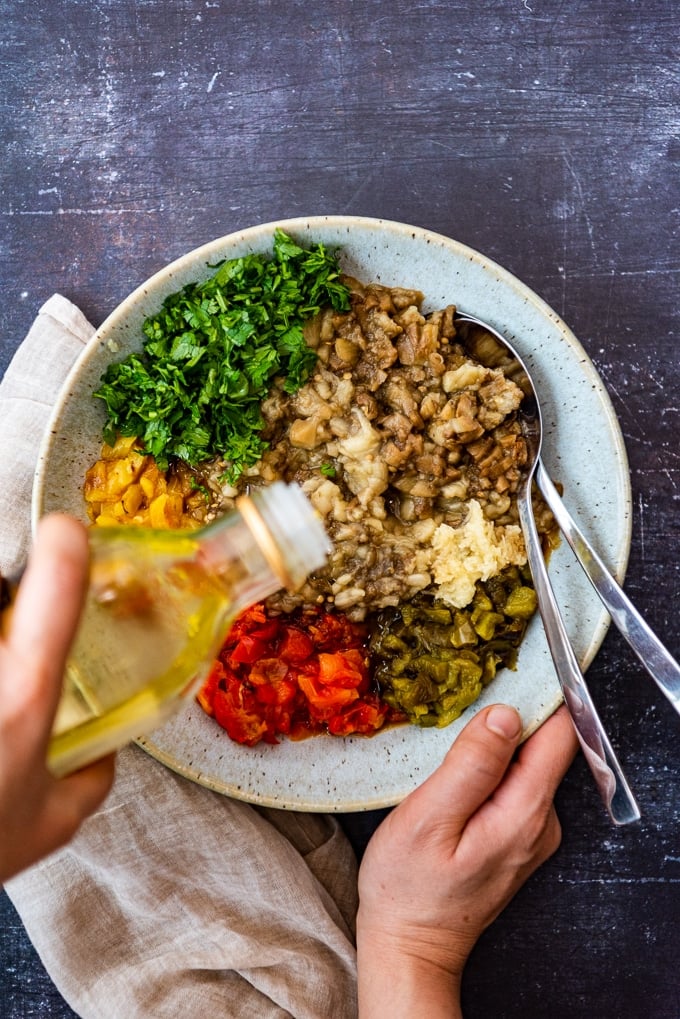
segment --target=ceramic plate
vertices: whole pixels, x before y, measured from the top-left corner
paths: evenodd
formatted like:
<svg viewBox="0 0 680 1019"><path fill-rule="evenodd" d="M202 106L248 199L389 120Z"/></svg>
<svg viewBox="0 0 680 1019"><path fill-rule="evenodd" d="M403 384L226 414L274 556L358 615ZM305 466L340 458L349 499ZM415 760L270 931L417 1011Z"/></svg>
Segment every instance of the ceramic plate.
<svg viewBox="0 0 680 1019"><path fill-rule="evenodd" d="M164 297L189 282L207 277L220 259L270 250L276 225L306 245L320 241L340 249L342 269L363 280L418 288L426 294L425 310L433 310L450 303L489 322L513 341L535 378L542 399L545 425L544 460L552 476L563 484L565 501L621 580L625 571L630 543L630 494L628 466L622 436L607 393L590 359L564 323L539 297L504 269L465 245L426 230L387 221L342 217L314 217L258 226L211 242L175 261L141 286L109 316L87 347L65 384L41 450L34 487L34 522L46 511L63 510L86 520L81 488L86 468L99 457L103 405L90 397L108 363L140 348L142 319L158 310ZM522 647L516 671L504 670L461 719L441 731L398 726L369 738L316 737L302 742L248 748L237 745L194 704L173 721L139 742L151 755L188 778L227 795L263 805L313 811L349 811L378 808L398 802L432 772L473 712L498 700L518 707L528 735L558 707L561 697L539 618L533 619ZM550 572L580 663L586 668L602 642L609 620L564 541L550 561Z"/></svg>

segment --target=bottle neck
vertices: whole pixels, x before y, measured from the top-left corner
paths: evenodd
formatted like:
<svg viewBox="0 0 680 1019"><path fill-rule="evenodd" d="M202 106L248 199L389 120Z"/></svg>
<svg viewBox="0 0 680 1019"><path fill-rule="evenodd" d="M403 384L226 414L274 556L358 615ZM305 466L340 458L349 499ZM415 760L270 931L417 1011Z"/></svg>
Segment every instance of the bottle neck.
<svg viewBox="0 0 680 1019"><path fill-rule="evenodd" d="M269 486L252 490L251 494L238 498L236 512L229 514L205 529L199 538L202 559L208 573L218 578L223 577L226 590L237 591L239 599L251 604L285 587L291 592L299 589L311 572L324 566L331 547L321 521L298 485L276 482Z"/></svg>
<svg viewBox="0 0 680 1019"><path fill-rule="evenodd" d="M296 584L283 551L277 543L276 539L255 502L247 496L241 496L236 501L237 508L249 529L274 574L278 577L280 582L279 586L292 589Z"/></svg>
<svg viewBox="0 0 680 1019"><path fill-rule="evenodd" d="M229 601L229 613L233 615L278 591L284 584L283 578L274 567L276 547L268 534L272 548L271 558L265 553L269 543L261 544L246 515L238 512L229 514L203 529L198 536L199 548L198 559L208 576L220 585Z"/></svg>

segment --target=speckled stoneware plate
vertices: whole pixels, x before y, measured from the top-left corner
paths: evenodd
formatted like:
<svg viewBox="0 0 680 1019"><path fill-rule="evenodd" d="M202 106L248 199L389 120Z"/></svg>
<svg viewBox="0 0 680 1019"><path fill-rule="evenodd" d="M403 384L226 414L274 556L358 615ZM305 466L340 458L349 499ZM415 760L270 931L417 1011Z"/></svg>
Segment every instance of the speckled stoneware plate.
<svg viewBox="0 0 680 1019"><path fill-rule="evenodd" d="M65 385L41 451L34 490L34 521L46 511L63 510L85 519L81 488L86 468L99 456L103 405L90 397L108 363L141 347L143 319L158 310L165 296L193 280L205 278L220 259L271 250L274 228L280 226L303 244L318 242L341 249L342 268L362 280L422 289L429 311L451 303L493 325L513 341L535 377L542 398L545 426L544 460L553 477L564 484L565 501L621 580L625 571L630 543L630 492L627 459L621 433L609 399L595 368L567 326L539 297L509 273L474 250L441 235L398 223L354 217L314 217L258 226L211 242L175 261L141 286L109 316L87 347ZM173 721L139 742L151 755L188 778L230 796L264 805L314 811L350 811L383 807L398 802L432 772L473 711L498 700L519 708L527 734L540 725L559 705L561 697L539 618L533 619L522 647L516 672L504 670L475 705L447 729L433 731L401 726L367 738L318 737L302 742L247 748L237 745L194 704ZM550 572L579 660L585 668L599 649L609 620L565 542L551 558Z"/></svg>

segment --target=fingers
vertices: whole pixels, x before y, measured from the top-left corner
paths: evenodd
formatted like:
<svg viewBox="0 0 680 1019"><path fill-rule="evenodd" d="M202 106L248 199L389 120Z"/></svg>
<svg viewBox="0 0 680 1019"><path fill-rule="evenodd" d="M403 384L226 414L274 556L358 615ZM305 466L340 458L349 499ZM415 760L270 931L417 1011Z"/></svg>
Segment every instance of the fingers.
<svg viewBox="0 0 680 1019"><path fill-rule="evenodd" d="M476 820L487 830L494 829L501 840L514 847L519 869L527 876L555 852L561 842L561 829L553 803L558 786L573 760L578 744L571 720L565 708L560 708L527 740L510 766L502 783Z"/></svg>
<svg viewBox="0 0 680 1019"><path fill-rule="evenodd" d="M535 769L539 768L544 771L545 779L554 792L571 764L578 749L579 744L572 721L566 706L562 705L526 742L520 750L519 759L522 764Z"/></svg>
<svg viewBox="0 0 680 1019"><path fill-rule="evenodd" d="M559 785L571 764L578 748L578 743L573 724L564 704L523 744L501 791L503 806L512 809L526 810L530 802L544 805L552 801Z"/></svg>
<svg viewBox="0 0 680 1019"><path fill-rule="evenodd" d="M459 838L469 819L496 790L504 777L520 738L522 726L520 716L515 709L505 705L494 705L475 716L462 731L447 754L443 763L425 783L408 798L415 815L438 816L438 830L446 829L446 837L454 839Z"/></svg>
<svg viewBox="0 0 680 1019"><path fill-rule="evenodd" d="M44 705L56 705L59 694L61 677L70 645L74 637L87 583L88 544L85 528L73 518L53 514L40 522L34 547L17 596L7 643L12 656L20 665L22 676L14 678L25 699L37 698Z"/></svg>
<svg viewBox="0 0 680 1019"><path fill-rule="evenodd" d="M72 775L58 780L51 777L41 791L40 799L35 801L27 815L16 828L26 837L13 839L3 854L0 864L4 879L24 869L27 865L65 845L74 835L82 823L103 801L111 788L114 775L114 757L110 756Z"/></svg>
<svg viewBox="0 0 680 1019"><path fill-rule="evenodd" d="M110 790L114 778L115 764L115 755L110 755L58 781L55 786L55 812L64 822L70 830L66 838L75 831L83 819L91 814L102 802Z"/></svg>

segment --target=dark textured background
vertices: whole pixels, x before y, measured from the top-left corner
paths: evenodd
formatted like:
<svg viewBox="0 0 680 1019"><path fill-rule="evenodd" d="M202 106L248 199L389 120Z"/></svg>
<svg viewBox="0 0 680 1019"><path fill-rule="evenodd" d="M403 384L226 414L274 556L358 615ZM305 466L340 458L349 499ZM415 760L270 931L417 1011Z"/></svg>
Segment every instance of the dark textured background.
<svg viewBox="0 0 680 1019"><path fill-rule="evenodd" d="M313 213L352 213L400 220L443 232L491 256L531 286L563 316L587 349L609 390L627 442L634 499L634 530L627 589L675 654L679 654L679 372L677 308L680 133L679 24L677 0L477 0L473 2L305 0L0 0L1 235L0 370L4 369L44 299L57 290L74 300L96 324L150 273L197 244L252 224ZM598 704L642 806L643 822L624 830L611 829L580 758L558 792L564 844L483 938L470 962L464 985L466 1017L676 1019L680 1014L677 944L680 868L678 769L680 722L616 634L610 633L589 674ZM72 1016L56 994L5 898L0 935L0 1015L7 1018ZM376 818L355 816L353 831L359 847Z"/></svg>

